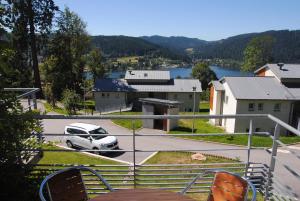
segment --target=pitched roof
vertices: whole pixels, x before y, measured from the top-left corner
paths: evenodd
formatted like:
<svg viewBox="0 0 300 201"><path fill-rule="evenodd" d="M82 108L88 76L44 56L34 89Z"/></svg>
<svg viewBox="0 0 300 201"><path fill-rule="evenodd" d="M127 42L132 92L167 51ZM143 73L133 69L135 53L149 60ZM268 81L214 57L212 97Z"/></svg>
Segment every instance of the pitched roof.
<svg viewBox="0 0 300 201"><path fill-rule="evenodd" d="M273 77L225 77L220 81L223 82L227 82L232 92L236 99L250 99L271 100L292 100L296 98L288 91L286 87L285 87Z"/></svg>
<svg viewBox="0 0 300 201"><path fill-rule="evenodd" d="M140 85L133 85L135 84L129 85L137 91L142 92L193 92L193 87L196 87L196 92L202 92L202 89L200 81L196 79L174 79L172 83L160 85L144 85L146 84Z"/></svg>
<svg viewBox="0 0 300 201"><path fill-rule="evenodd" d="M166 71L150 70L127 70L125 75L125 79L128 80L148 80L169 80L171 79L170 75L170 71Z"/></svg>
<svg viewBox="0 0 300 201"><path fill-rule="evenodd" d="M269 68L279 79L288 79L286 78L300 79L300 64L284 64L281 70L277 64L266 64L266 65L262 67L255 71L255 73L256 73L265 68Z"/></svg>
<svg viewBox="0 0 300 201"><path fill-rule="evenodd" d="M218 81L211 81L210 84L212 84L215 90L218 91L223 91L224 89L223 85Z"/></svg>
<svg viewBox="0 0 300 201"><path fill-rule="evenodd" d="M127 92L131 91L142 92L193 92L193 87L196 87L196 92L202 92L202 89L200 81L196 79L172 79L166 84L144 84L140 85L128 84L126 80L120 79L98 79L95 84L94 89L94 91L113 92Z"/></svg>
<svg viewBox="0 0 300 201"><path fill-rule="evenodd" d="M112 92L124 92L133 91L133 89L129 86L125 80L119 79L105 78L107 79L97 79L95 84L94 87L94 91Z"/></svg>
<svg viewBox="0 0 300 201"><path fill-rule="evenodd" d="M293 99L296 100L300 100L300 88L287 88L288 91L293 95Z"/></svg>

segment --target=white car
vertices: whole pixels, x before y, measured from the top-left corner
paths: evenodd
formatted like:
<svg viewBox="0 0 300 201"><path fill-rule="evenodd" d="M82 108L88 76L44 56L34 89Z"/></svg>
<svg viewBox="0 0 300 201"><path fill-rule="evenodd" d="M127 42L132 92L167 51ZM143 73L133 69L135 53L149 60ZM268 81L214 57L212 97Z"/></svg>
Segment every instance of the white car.
<svg viewBox="0 0 300 201"><path fill-rule="evenodd" d="M85 149L94 150L95 150L94 153L100 153L96 150L109 150L118 149L118 141L116 137L114 136L109 136L107 131L101 127L96 125L83 123L74 123L65 127L65 131L63 132L67 135L66 138L66 142L67 146L71 148L73 147L77 147ZM95 136L95 135L90 136L89 134L100 134ZM81 136L80 135L80 134L86 134ZM105 152L106 151L102 151L100 152Z"/></svg>

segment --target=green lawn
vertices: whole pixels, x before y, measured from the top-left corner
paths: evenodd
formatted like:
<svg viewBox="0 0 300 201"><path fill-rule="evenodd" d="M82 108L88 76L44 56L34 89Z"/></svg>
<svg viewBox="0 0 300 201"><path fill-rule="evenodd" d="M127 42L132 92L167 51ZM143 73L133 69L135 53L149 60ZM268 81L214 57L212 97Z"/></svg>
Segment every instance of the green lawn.
<svg viewBox="0 0 300 201"><path fill-rule="evenodd" d="M51 107L53 106L48 103L44 103L44 105L46 112L47 113L52 111L60 114L66 115L68 114L66 110L63 108L57 107L59 106Z"/></svg>
<svg viewBox="0 0 300 201"><path fill-rule="evenodd" d="M191 156L195 153L189 152L165 152L161 151L163 152L159 152L154 156L148 160L145 164L196 164L215 163L225 163L232 162L230 163L239 162L238 160L233 159L229 159L215 156L211 155L204 155L208 158L204 161L194 160L192 160Z"/></svg>
<svg viewBox="0 0 300 201"><path fill-rule="evenodd" d="M200 136L202 135L196 136L177 136L179 137L192 139L197 140L201 140L215 142L230 144L239 145L248 145L248 136L244 135L235 135L229 134L225 136ZM196 119L195 122L195 127L194 133L224 133L224 130L218 127L212 125L208 123L208 119ZM179 127L169 132L171 134L185 134L192 133L192 120L183 119L179 121ZM265 136L252 136L252 146L257 147L268 147L272 146L272 138ZM283 136L279 138L283 143L288 144L300 142L300 137L294 136L289 137ZM195 114L209 114L209 103L203 101L200 105L200 112ZM179 113L185 115L191 115L194 113L189 112Z"/></svg>
<svg viewBox="0 0 300 201"><path fill-rule="evenodd" d="M128 129L132 129L132 120L126 119L115 119L111 121L118 125L124 127ZM109 114L111 115L139 115L143 113L141 112L116 112L114 113ZM138 129L142 127L142 120L138 119L136 119L135 122L135 129Z"/></svg>
<svg viewBox="0 0 300 201"><path fill-rule="evenodd" d="M110 160L101 159L76 152L49 152L45 151L43 156L41 160L37 163L40 164L75 164L79 165L90 164L95 164L99 165L104 164L110 164L112 165L121 164ZM45 149L49 149L53 150L58 149L63 149L52 145L43 145L44 150Z"/></svg>

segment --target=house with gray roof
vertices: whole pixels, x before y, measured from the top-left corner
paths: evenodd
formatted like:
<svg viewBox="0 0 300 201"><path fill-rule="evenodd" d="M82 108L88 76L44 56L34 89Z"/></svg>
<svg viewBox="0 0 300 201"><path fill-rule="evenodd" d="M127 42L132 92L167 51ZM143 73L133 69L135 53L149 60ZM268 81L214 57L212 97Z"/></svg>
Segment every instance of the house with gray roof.
<svg viewBox="0 0 300 201"><path fill-rule="evenodd" d="M196 79L172 79L170 75L170 71L134 70L128 70L125 75L125 79L97 79L93 90L96 104L96 110L102 112L114 111L131 107L137 111L141 111L141 105L140 98L152 98L183 102L180 106L180 111L193 111L194 98L195 96L195 104L198 111L199 100L202 89L200 81Z"/></svg>
<svg viewBox="0 0 300 201"><path fill-rule="evenodd" d="M300 130L300 64L267 64L255 71L255 77L224 77L219 80L210 82L210 115L227 114L271 114ZM249 119L213 119L209 121L214 125L221 126L229 133L244 132L249 132ZM273 132L274 125L266 119L261 119L253 121L253 127L254 131L259 132L266 131ZM282 130L282 134L286 131Z"/></svg>

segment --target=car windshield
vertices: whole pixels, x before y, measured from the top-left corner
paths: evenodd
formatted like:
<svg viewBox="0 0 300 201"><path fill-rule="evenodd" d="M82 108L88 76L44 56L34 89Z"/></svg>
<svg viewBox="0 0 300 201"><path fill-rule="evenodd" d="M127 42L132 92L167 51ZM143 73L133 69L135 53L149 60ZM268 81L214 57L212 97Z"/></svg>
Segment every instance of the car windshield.
<svg viewBox="0 0 300 201"><path fill-rule="evenodd" d="M108 134L107 131L102 128L98 128L96 129L88 132L91 134L100 134L96 136L92 136L93 139L98 140L103 138L107 136L106 134Z"/></svg>

